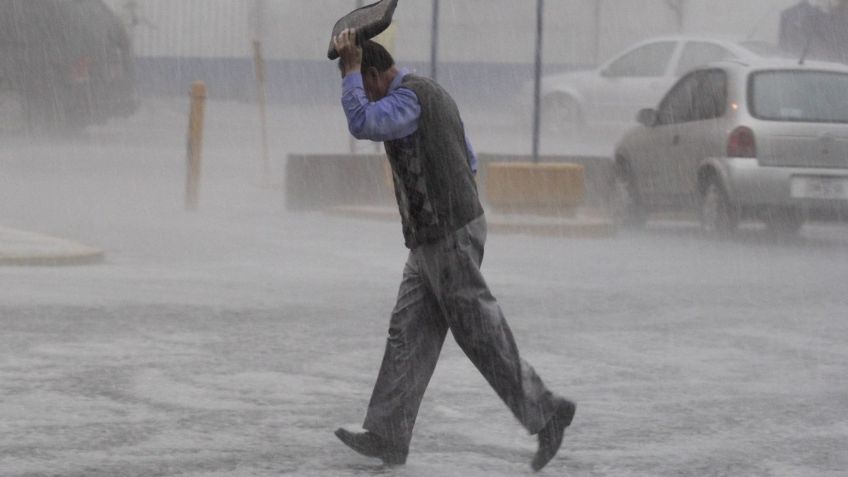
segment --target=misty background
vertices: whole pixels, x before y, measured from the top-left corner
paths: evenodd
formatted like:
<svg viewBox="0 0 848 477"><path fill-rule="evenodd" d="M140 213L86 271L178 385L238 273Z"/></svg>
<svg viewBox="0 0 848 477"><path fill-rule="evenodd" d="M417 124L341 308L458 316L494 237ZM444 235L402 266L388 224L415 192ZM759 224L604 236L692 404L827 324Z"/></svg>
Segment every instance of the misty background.
<svg viewBox="0 0 848 477"><path fill-rule="evenodd" d="M334 64L326 60L329 32L335 21L358 4L352 0L329 0L306 2L299 0L110 0L106 1L129 25L138 59L138 86L141 93L183 94L187 83L203 76L215 97L254 99L252 41L261 40L269 71L269 101L280 103L336 103L339 89ZM751 38L776 43L781 10L797 3L793 0L561 0L545 2L544 51L545 73L591 67L636 42L650 37L676 34L722 36L737 39ZM506 0L453 0L442 2L440 10L439 78L463 107L487 107L514 95L523 83L532 79L536 25L535 3ZM393 53L398 63L428 74L431 47L432 3L427 1L405 1L396 13Z"/></svg>

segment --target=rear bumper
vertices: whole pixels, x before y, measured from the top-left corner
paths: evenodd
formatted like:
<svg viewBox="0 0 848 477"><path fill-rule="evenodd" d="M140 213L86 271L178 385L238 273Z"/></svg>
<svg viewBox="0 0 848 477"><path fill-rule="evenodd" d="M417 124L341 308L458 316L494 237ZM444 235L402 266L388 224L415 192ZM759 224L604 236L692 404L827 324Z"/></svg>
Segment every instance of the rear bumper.
<svg viewBox="0 0 848 477"><path fill-rule="evenodd" d="M848 216L848 198L830 199L798 197L792 190L793 178L804 178L808 177L832 179L848 181L848 169L828 168L809 168L761 166L756 159L729 158L721 160L725 164L726 182L731 200L744 209L781 208L796 208L805 210L816 216Z"/></svg>

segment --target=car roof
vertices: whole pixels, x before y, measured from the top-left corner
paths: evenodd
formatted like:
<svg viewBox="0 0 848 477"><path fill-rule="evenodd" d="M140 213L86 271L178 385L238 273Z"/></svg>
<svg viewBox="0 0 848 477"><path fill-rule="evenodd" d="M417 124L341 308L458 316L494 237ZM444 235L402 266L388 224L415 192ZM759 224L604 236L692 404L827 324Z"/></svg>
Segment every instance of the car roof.
<svg viewBox="0 0 848 477"><path fill-rule="evenodd" d="M741 59L723 60L711 63L696 69L703 69L713 67L723 67L747 70L749 71L762 70L783 69L794 70L823 70L844 73L848 73L848 65L837 63L814 60L807 60L801 63L800 59L755 57L750 59Z"/></svg>
<svg viewBox="0 0 848 477"><path fill-rule="evenodd" d="M661 35L645 39L640 42L667 41L702 41L723 42L738 43L744 41L744 38L736 37L729 35Z"/></svg>
<svg viewBox="0 0 848 477"><path fill-rule="evenodd" d="M678 43L693 42L703 42L717 44L731 51L745 60L760 57L770 58L771 57L778 57L782 54L776 46L766 41L747 38L729 35L663 35L645 39L630 45L620 53L632 50L644 45L659 42L674 42ZM610 60L614 59L619 55L614 55Z"/></svg>
<svg viewBox="0 0 848 477"><path fill-rule="evenodd" d="M661 35L663 36L650 37L630 45L639 45L661 41L687 42L686 41L715 43L733 46L743 46L747 43L767 43L761 41L728 35Z"/></svg>

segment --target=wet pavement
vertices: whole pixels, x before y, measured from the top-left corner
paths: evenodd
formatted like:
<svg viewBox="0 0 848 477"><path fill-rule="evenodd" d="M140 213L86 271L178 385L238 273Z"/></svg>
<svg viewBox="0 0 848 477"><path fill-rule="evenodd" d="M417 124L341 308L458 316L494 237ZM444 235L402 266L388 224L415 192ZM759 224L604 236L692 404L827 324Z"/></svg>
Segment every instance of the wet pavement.
<svg viewBox="0 0 848 477"><path fill-rule="evenodd" d="M399 224L327 215L287 213L280 191L257 186L258 160L244 144L254 133L210 125L200 212L186 213L182 206L184 144L180 133L172 133L159 111L129 121L140 133L105 127L79 143L23 145L0 153L0 221L4 226L67 238L105 250L104 262L76 267L0 267L0 474L4 476L504 476L527 475L535 446L450 338L422 406L407 467L387 468L347 451L331 434L336 427L360 425L381 358L386 329L405 258ZM689 222L654 222L645 230L602 239L572 239L491 233L483 270L510 323L522 353L552 389L578 401L578 412L560 453L542 475L608 476L685 475L842 476L848 468L848 353L844 345L848 337L848 227L829 225L807 225L799 238L775 238L759 226L747 226L732 240L710 240ZM275 139L301 151L314 142L304 127ZM481 137L482 150L504 138ZM346 143L342 135L326 143L342 149ZM242 109L218 105L237 117ZM173 125L181 124L174 106Z"/></svg>

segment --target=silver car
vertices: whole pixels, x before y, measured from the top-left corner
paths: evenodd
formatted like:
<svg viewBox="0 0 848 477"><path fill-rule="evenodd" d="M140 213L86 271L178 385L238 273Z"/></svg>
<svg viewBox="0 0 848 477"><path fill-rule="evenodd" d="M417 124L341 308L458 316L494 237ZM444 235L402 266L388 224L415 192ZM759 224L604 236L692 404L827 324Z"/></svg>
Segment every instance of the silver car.
<svg viewBox="0 0 848 477"><path fill-rule="evenodd" d="M848 67L837 64L782 60L763 60L754 62L724 61L701 67L683 76L662 99L657 109L645 109L638 113L638 125L628 132L616 147L613 210L623 223L641 224L651 212L686 209L699 211L703 229L718 232L732 232L743 218L761 219L774 231L795 232L810 215L830 219L848 217Z"/></svg>

